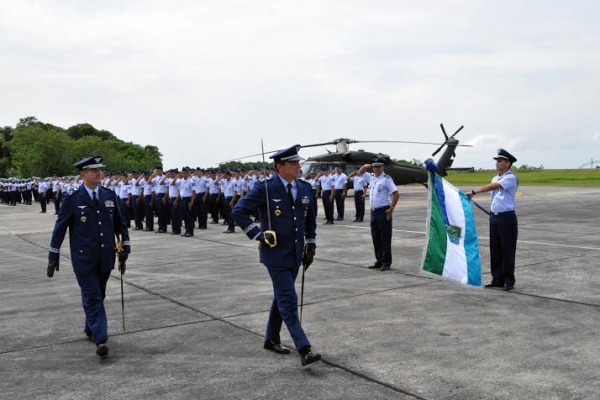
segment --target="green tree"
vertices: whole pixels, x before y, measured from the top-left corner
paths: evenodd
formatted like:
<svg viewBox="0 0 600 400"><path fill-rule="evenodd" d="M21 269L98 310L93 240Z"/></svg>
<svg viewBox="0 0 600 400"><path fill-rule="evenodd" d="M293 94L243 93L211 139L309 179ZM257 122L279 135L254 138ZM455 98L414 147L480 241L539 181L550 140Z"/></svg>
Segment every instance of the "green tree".
<svg viewBox="0 0 600 400"><path fill-rule="evenodd" d="M151 145L143 147L134 143L122 141L106 130L98 130L91 125L86 123L75 125L66 130L56 126L38 121L35 117L27 117L19 120L16 129L7 127L0 131L0 174L6 175L10 171L15 170L18 176L24 177L29 176L70 175L74 174L75 170L73 164L84 157L95 155L102 155L109 171L122 171L136 169L150 169L161 162L162 155L157 147ZM10 143L5 139L6 135L10 137Z"/></svg>
<svg viewBox="0 0 600 400"><path fill-rule="evenodd" d="M82 123L69 127L66 131L69 136L73 139L80 139L88 136L92 136L100 138L102 140L117 139L114 135L108 131L104 130L98 130L88 123Z"/></svg>
<svg viewBox="0 0 600 400"><path fill-rule="evenodd" d="M45 126L37 124L29 124L27 125L22 125L16 129L11 143L12 149L12 162L18 176L22 177L35 175L40 176L49 176L53 174L62 175L70 173L68 165L69 161L69 151L71 139L59 128Z"/></svg>

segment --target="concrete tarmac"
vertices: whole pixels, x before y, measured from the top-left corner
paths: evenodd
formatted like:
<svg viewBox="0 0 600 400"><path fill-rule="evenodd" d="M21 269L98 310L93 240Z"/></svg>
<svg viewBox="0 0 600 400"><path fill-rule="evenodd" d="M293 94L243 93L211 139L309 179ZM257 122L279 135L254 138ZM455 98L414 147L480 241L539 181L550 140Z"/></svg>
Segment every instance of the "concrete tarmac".
<svg viewBox="0 0 600 400"><path fill-rule="evenodd" d="M345 220L325 227L319 208L316 260L306 273L303 324L315 350L323 354L323 362L301 368L299 354L279 355L261 349L273 290L267 272L258 261L256 245L237 228L235 234L223 234L225 225L211 225L191 238L131 230L132 250L124 278L126 331L122 330L119 274L115 270L108 284L106 304L109 319L110 357L100 360L95 354L95 346L84 337L80 293L70 263L68 237L61 248L61 268L52 279L46 278L47 250L56 216L39 213L39 206L0 206L0 399L12 399L558 399L600 399L600 211L600 188L520 188L518 200L519 234L515 291L467 288L419 273L425 239L426 189L416 186L399 188L401 195L394 217L392 271L367 270L374 260L367 213L364 223L354 223L353 199L347 198ZM485 282L490 282L487 215L474 208ZM283 344L294 347L285 326L282 331ZM474 198L484 207L489 207L488 195Z"/></svg>

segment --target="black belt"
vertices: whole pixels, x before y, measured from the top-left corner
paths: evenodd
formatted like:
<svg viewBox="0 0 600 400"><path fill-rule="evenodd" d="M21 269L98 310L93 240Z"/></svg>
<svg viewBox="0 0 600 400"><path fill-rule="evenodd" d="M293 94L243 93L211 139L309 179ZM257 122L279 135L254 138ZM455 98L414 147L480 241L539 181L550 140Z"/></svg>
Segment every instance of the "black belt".
<svg viewBox="0 0 600 400"><path fill-rule="evenodd" d="M490 212L490 215L499 216L505 215L508 214L513 214L516 212L513 210L509 210L511 211L499 212Z"/></svg>
<svg viewBox="0 0 600 400"><path fill-rule="evenodd" d="M370 210L373 212L379 211L381 210L385 210L390 208L390 205L385 206L372 209Z"/></svg>

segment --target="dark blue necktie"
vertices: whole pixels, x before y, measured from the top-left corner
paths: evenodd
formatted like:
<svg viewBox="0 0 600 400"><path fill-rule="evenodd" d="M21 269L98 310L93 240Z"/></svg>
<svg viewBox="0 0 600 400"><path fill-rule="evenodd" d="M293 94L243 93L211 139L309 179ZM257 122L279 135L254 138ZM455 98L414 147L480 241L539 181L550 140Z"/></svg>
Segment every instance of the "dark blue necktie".
<svg viewBox="0 0 600 400"><path fill-rule="evenodd" d="M95 208L99 208L99 202L95 191L93 191L93 204Z"/></svg>
<svg viewBox="0 0 600 400"><path fill-rule="evenodd" d="M289 199L292 205L294 202L292 190L292 186L291 183L288 183L287 186L287 191Z"/></svg>

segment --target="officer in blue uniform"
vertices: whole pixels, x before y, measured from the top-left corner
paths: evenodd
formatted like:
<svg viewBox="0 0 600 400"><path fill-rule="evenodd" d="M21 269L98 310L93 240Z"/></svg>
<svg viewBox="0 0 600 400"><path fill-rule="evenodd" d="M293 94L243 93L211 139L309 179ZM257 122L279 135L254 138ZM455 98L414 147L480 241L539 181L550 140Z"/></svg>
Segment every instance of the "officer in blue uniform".
<svg viewBox="0 0 600 400"><path fill-rule="evenodd" d="M83 181L79 189L64 198L53 232L50 245L47 274L50 279L59 268L60 247L63 241L67 228L69 228L71 258L74 271L81 290L82 302L85 314L84 333L97 345L96 354L102 358L108 356L107 338L107 318L104 306L106 285L115 263L115 235L122 235L124 250L120 260L125 261L130 250L128 230L120 208L118 196L112 191L101 186L104 168L101 156L92 156L84 159L75 164Z"/></svg>
<svg viewBox="0 0 600 400"><path fill-rule="evenodd" d="M271 178L256 183L248 193L234 207L232 217L243 230L249 238L260 242L260 260L266 267L273 283L274 295L266 330L265 349L281 354L286 354L291 351L280 344L280 332L283 320L301 357L302 366L321 360L320 354L313 351L298 318L298 300L295 288L295 282L301 262L306 269L312 263L316 246L316 224L314 212L312 189L308 183L300 179L301 175L299 150L301 145L296 145L277 152L270 157L274 160L277 173ZM260 226L253 222L251 217L257 209L260 216Z"/></svg>
<svg viewBox="0 0 600 400"><path fill-rule="evenodd" d="M492 192L492 198L489 223L490 223L490 251L492 282L484 286L488 288L501 288L505 291L512 291L515 283L514 273L516 248L518 232L518 223L515 211L516 205L516 194L518 187L518 178L511 170L512 164L518 160L505 149L498 149L495 159L498 173L493 179L491 183L471 191L468 197L472 197L479 193Z"/></svg>

